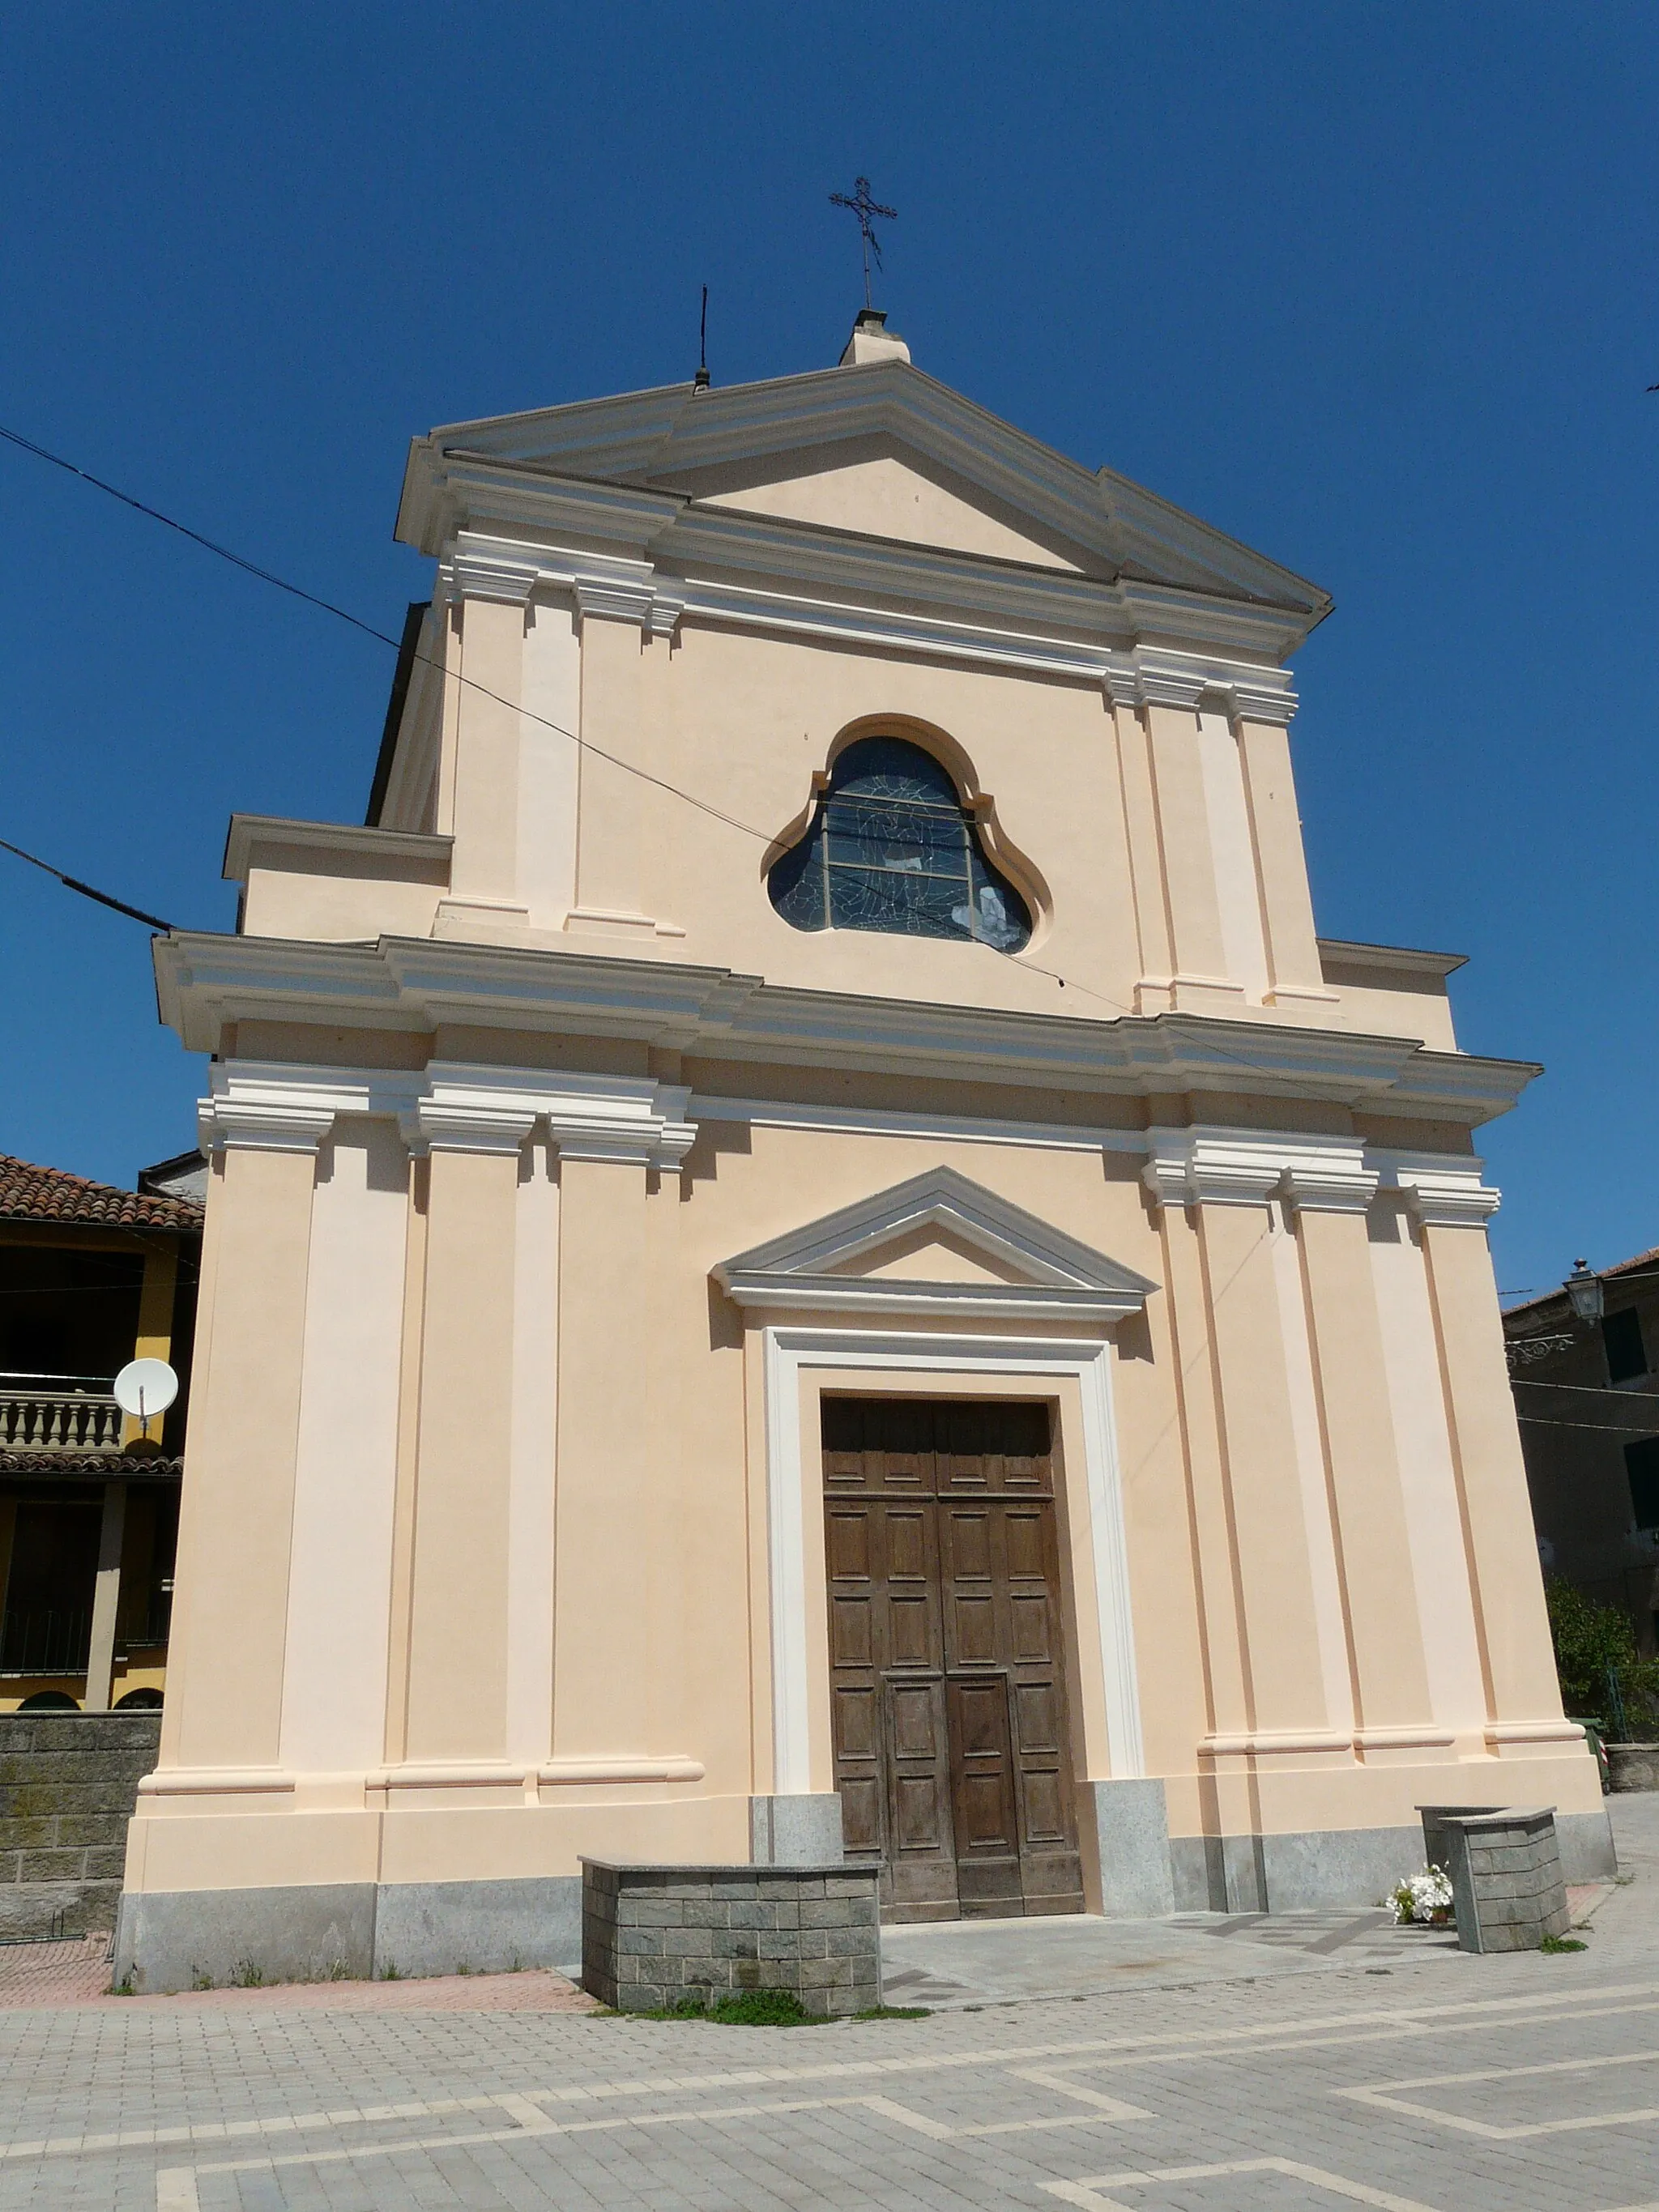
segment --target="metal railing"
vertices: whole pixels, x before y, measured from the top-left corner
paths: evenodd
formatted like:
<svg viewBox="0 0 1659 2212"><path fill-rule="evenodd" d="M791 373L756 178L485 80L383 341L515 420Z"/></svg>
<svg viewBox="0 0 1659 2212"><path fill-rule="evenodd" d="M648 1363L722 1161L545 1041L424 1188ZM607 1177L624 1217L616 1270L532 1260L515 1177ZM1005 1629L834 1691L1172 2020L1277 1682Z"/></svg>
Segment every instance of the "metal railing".
<svg viewBox="0 0 1659 2212"><path fill-rule="evenodd" d="M35 1674L84 1674L90 1657L91 1611L30 1610L7 1612L0 1624L0 1673Z"/></svg>
<svg viewBox="0 0 1659 2212"><path fill-rule="evenodd" d="M106 1378L0 1372L0 1449L64 1454L119 1452L124 1418Z"/></svg>
<svg viewBox="0 0 1659 2212"><path fill-rule="evenodd" d="M117 1650L129 1650L135 1648L165 1647L168 1642L172 1600L171 1592L159 1592L151 1597L146 1613L126 1619L118 1634Z"/></svg>

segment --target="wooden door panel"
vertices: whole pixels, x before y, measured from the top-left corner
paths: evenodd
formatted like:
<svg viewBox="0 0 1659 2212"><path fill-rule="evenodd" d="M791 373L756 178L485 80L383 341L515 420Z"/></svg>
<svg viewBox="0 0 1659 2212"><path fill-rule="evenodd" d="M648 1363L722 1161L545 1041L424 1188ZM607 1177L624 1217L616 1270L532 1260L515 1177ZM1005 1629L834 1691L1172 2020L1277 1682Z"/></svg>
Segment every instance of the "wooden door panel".
<svg viewBox="0 0 1659 2212"><path fill-rule="evenodd" d="M823 1443L836 1769L848 1855L881 1863L884 1912L895 1920L1081 1910L1081 1894L1066 1716L1064 1644L1047 1406L1034 1402L824 1400Z"/></svg>
<svg viewBox="0 0 1659 2212"><path fill-rule="evenodd" d="M883 1845L881 1808L882 1784L878 1776L842 1775L838 1786L842 1806L844 1855L854 1859L879 1855Z"/></svg>
<svg viewBox="0 0 1659 2212"><path fill-rule="evenodd" d="M902 1510L885 1508L886 1577L890 1582L908 1581L925 1585L932 1579L931 1537L933 1523L933 1510L930 1503L926 1509L908 1506Z"/></svg>
<svg viewBox="0 0 1659 2212"><path fill-rule="evenodd" d="M889 1661L895 1668L925 1668L933 1664L932 1608L927 1595L890 1595L887 1612L890 1629Z"/></svg>
<svg viewBox="0 0 1659 2212"><path fill-rule="evenodd" d="M1047 1594L1011 1593L1009 1600L1009 1657L1015 1667L1051 1667L1054 1657L1051 1607Z"/></svg>
<svg viewBox="0 0 1659 2212"><path fill-rule="evenodd" d="M840 1583L850 1580L867 1583L871 1581L871 1531L869 1507L861 1505L830 1510L826 1520L826 1547L828 1571L832 1580Z"/></svg>
<svg viewBox="0 0 1659 2212"><path fill-rule="evenodd" d="M1045 1589L1047 1574L1046 1544L1047 1508L1010 1507L1005 1509L1004 1524L1006 1534L1008 1571L1012 1584L1029 1583Z"/></svg>
<svg viewBox="0 0 1659 2212"><path fill-rule="evenodd" d="M990 1585L994 1574L991 1509L965 1510L952 1505L945 1516L945 1553L943 1570L955 1583L977 1582Z"/></svg>
<svg viewBox="0 0 1659 2212"><path fill-rule="evenodd" d="M866 1667L873 1664L875 1632L872 1601L868 1596L846 1597L837 1595L832 1599L830 1608L832 1664L836 1667L852 1666Z"/></svg>
<svg viewBox="0 0 1659 2212"><path fill-rule="evenodd" d="M1060 1702L1052 1682L1015 1682L1013 1691L1016 1750L1024 1762L1042 1756L1057 1759L1060 1753Z"/></svg>
<svg viewBox="0 0 1659 2212"><path fill-rule="evenodd" d="M879 1702L873 1686L838 1685L834 1696L835 1746L837 1757L850 1761L877 1763L881 1755Z"/></svg>

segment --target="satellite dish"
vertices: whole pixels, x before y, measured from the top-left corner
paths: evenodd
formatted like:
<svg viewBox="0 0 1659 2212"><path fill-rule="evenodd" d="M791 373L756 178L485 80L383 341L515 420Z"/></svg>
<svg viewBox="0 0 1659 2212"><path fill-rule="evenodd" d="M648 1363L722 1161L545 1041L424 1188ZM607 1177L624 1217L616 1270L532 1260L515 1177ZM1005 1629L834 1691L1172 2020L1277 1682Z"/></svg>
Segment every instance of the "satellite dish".
<svg viewBox="0 0 1659 2212"><path fill-rule="evenodd" d="M166 1361L153 1358L142 1358L128 1363L113 1379L112 1392L120 1410L143 1422L164 1413L173 1404L178 1395L179 1382L175 1372Z"/></svg>

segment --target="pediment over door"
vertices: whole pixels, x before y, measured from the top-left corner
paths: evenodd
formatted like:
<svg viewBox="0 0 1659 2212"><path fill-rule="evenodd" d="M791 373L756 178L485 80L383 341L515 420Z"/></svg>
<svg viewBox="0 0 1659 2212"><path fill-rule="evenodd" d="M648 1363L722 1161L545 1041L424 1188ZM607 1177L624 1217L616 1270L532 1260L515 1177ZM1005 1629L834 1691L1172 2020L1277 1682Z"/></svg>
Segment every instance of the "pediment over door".
<svg viewBox="0 0 1659 2212"><path fill-rule="evenodd" d="M725 1292L744 1309L973 1316L1048 1322L1079 1319L1110 1324L1139 1310L1158 1285L949 1168L939 1167L733 1256L711 1271Z"/></svg>

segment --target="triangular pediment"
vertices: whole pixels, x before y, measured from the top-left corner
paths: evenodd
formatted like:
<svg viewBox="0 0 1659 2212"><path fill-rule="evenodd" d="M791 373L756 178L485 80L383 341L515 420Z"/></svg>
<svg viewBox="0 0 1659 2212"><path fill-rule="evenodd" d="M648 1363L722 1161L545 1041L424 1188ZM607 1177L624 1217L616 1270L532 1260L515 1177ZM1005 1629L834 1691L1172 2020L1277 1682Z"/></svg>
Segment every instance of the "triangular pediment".
<svg viewBox="0 0 1659 2212"><path fill-rule="evenodd" d="M887 439L868 437L698 473L691 487L695 504L787 520L820 528L1079 574L1090 570L1089 555L1079 548L1062 549L1050 533L1039 534L1030 519L962 477Z"/></svg>
<svg viewBox="0 0 1659 2212"><path fill-rule="evenodd" d="M1329 609L1328 595L1310 583L1109 469L1091 470L1031 438L908 362L890 360L696 392L683 385L445 427L413 443L398 535L434 555L484 488L483 471L510 471L524 492L534 483L602 484L635 495L628 522L650 538L681 511L742 511L793 526L926 546L1100 579L1126 579L1287 610L1309 627Z"/></svg>
<svg viewBox="0 0 1659 2212"><path fill-rule="evenodd" d="M1139 1310L1157 1285L954 1170L941 1166L739 1254L712 1271L723 1290L744 1307L946 1313L1115 1321Z"/></svg>

